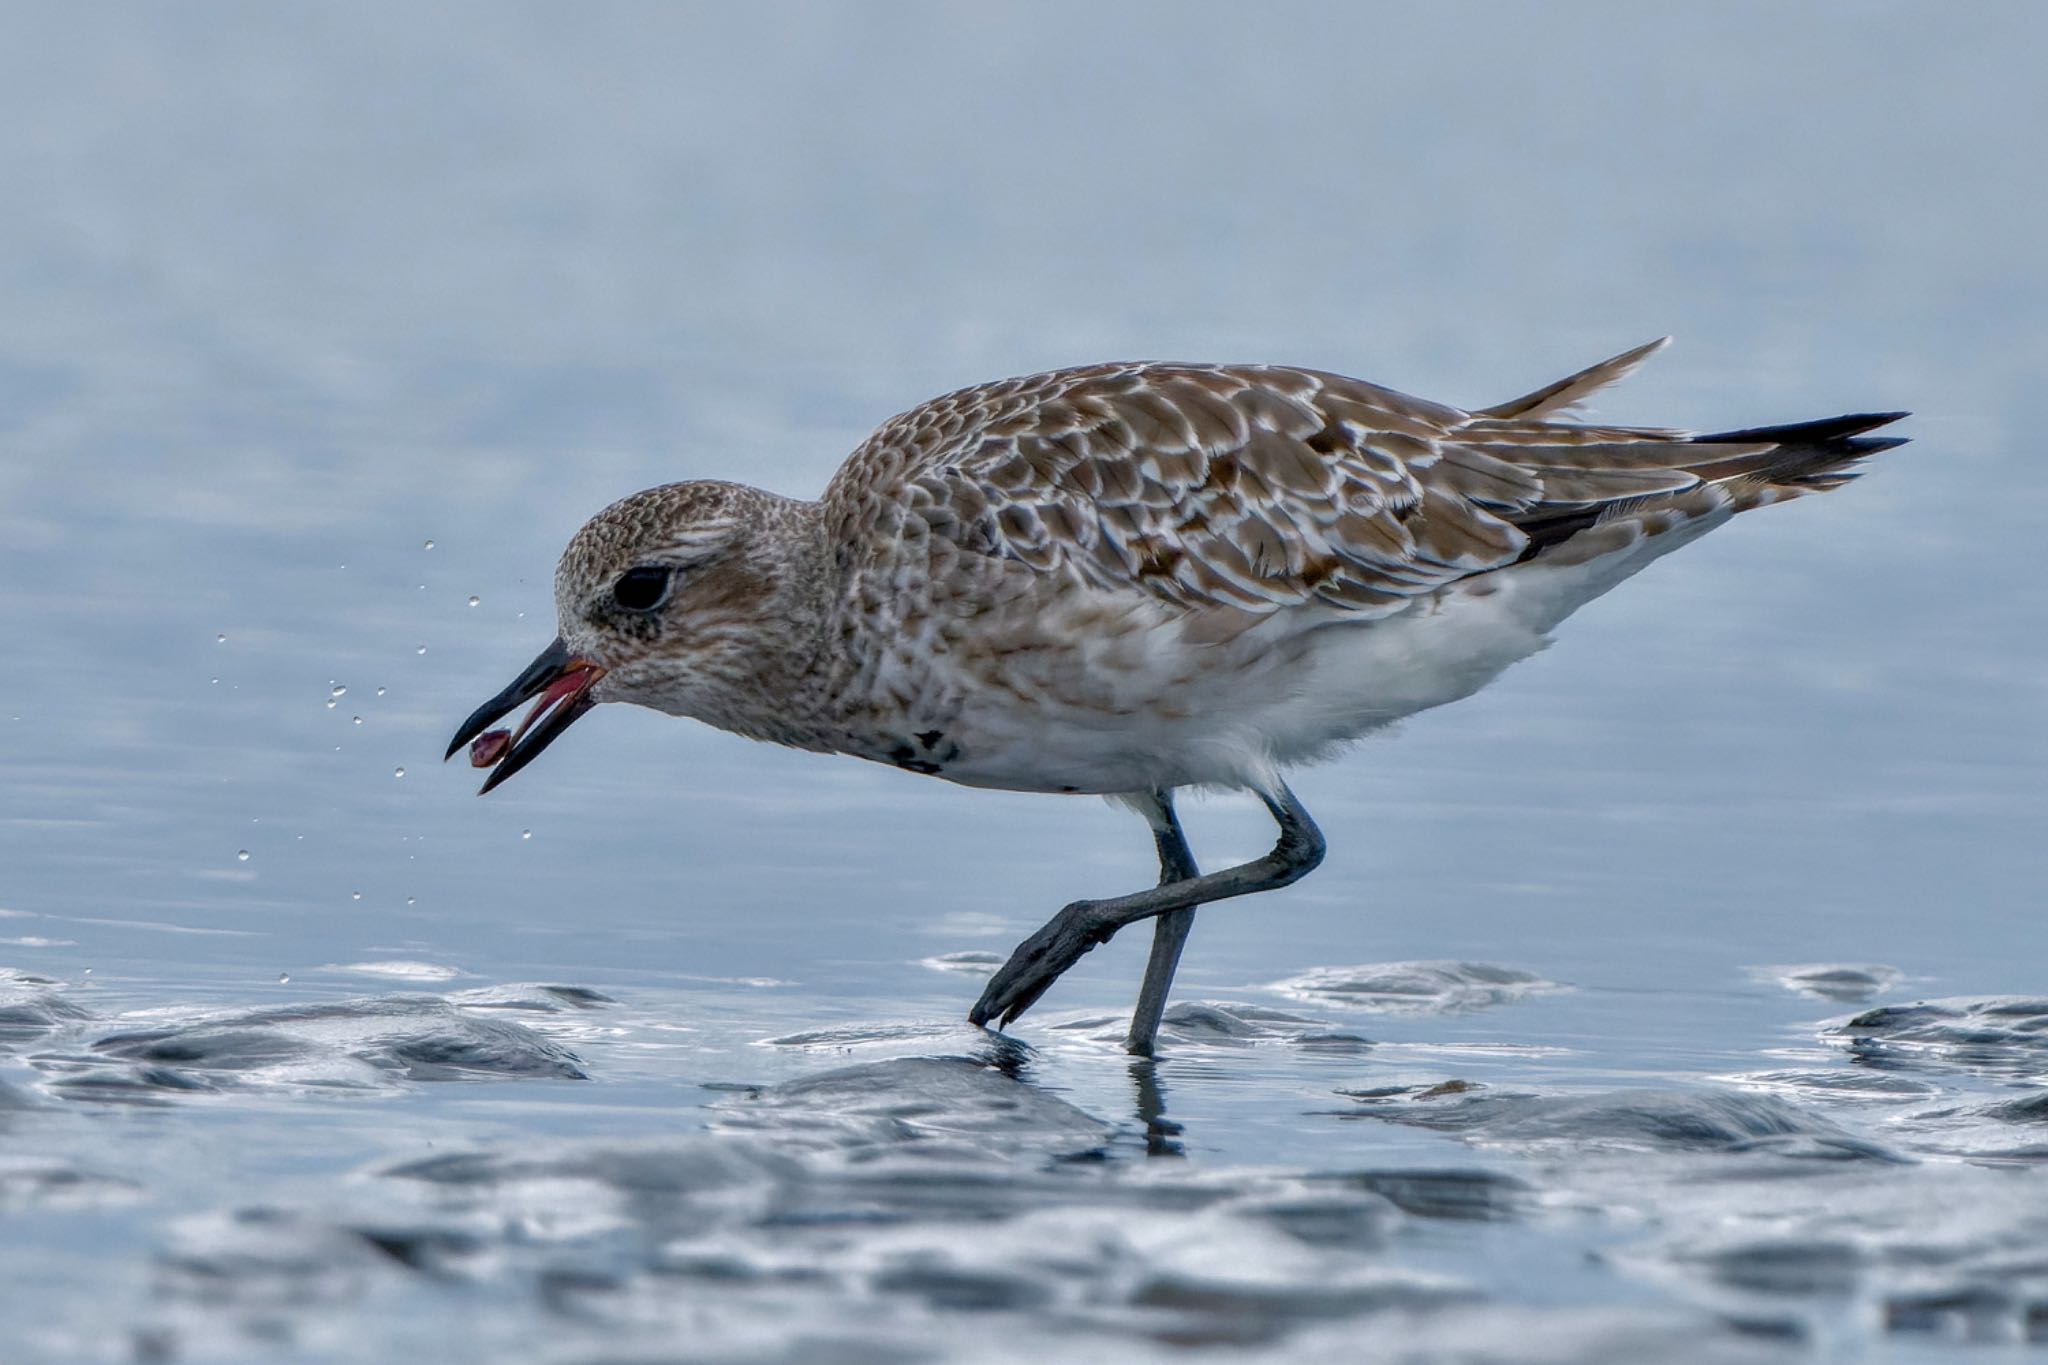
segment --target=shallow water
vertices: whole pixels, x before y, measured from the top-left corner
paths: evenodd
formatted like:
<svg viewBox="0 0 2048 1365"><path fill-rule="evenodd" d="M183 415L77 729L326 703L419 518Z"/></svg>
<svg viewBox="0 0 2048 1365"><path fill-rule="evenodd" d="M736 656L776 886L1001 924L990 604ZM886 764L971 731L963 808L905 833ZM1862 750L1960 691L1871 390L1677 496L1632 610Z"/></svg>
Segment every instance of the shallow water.
<svg viewBox="0 0 2048 1365"><path fill-rule="evenodd" d="M516 1359L541 1361L1267 1358L1510 1361L1990 1358L2048 1341L2048 994L2041 907L2048 615L2035 564L2047 205L2027 166L2048 106L2031 64L2045 25L2021 9L1836 13L1448 6L1262 31L1228 9L675 12L356 8L317 16L231 7L12 13L0 60L0 592L0 1312L21 1361ZM885 769L764 749L678 721L607 707L487 801L437 755L453 725L550 638L552 558L590 510L662 479L724 475L807 494L878 418L957 383L1109 355L1299 360L1477 404L1668 330L1683 341L1602 405L1612 419L1711 426L1910 406L1915 440L1846 492L1745 518L1581 612L1540 659L1296 783L1333 842L1326 866L1291 891L1201 913L1156 1066L1119 1051L1145 945L1129 934L1088 959L1005 1039L961 1021L991 964L1062 902L1151 880L1143 828L1098 802L970 792ZM1191 804L1196 851L1217 865L1270 837L1250 802Z"/></svg>

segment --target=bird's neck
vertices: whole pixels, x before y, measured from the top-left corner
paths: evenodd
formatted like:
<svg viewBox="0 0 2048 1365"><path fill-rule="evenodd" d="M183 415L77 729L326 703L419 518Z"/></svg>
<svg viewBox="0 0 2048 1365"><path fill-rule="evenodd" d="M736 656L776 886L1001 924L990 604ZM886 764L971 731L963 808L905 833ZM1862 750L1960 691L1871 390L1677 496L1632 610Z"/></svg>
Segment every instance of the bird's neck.
<svg viewBox="0 0 2048 1365"><path fill-rule="evenodd" d="M728 679L712 715L699 710L699 719L748 737L813 750L834 750L831 604L836 599L838 571L820 504L765 495L763 543L774 546L772 558L762 565L765 591L759 604L759 621L736 677Z"/></svg>

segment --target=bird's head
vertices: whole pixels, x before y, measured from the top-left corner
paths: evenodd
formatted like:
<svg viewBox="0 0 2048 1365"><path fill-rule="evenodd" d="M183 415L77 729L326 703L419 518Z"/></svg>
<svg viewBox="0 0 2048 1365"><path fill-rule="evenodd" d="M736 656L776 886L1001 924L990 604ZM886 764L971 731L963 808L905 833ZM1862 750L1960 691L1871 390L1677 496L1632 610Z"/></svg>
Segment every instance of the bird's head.
<svg viewBox="0 0 2048 1365"><path fill-rule="evenodd" d="M477 709L458 729L447 756L474 740L473 763L494 769L480 790L487 792L523 767L588 709L600 702L624 701L735 728L731 718L762 690L764 661L782 657L802 593L803 513L808 507L738 484L698 480L653 488L618 501L595 516L571 538L554 575L559 636L510 686ZM525 701L541 699L511 734L487 728Z"/></svg>

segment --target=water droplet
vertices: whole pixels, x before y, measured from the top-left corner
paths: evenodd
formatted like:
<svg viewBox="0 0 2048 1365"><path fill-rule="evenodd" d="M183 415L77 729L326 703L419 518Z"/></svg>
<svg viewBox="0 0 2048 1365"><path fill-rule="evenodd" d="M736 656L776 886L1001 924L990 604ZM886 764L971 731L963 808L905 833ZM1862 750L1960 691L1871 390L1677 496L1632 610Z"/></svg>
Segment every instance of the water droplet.
<svg viewBox="0 0 2048 1365"><path fill-rule="evenodd" d="M480 605L480 597L473 594L468 597L467 602L468 606L473 608Z"/></svg>
<svg viewBox="0 0 2048 1365"><path fill-rule="evenodd" d="M237 852L236 856L238 861L244 862L249 861L252 855L249 850L243 849Z"/></svg>
<svg viewBox="0 0 2048 1365"><path fill-rule="evenodd" d="M430 551L435 548L435 542L431 539L426 539L423 544L423 549Z"/></svg>
<svg viewBox="0 0 2048 1365"><path fill-rule="evenodd" d="M402 766L397 766L394 771L394 777L402 779L406 774L406 769Z"/></svg>
<svg viewBox="0 0 2048 1365"><path fill-rule="evenodd" d="M362 897L361 891L352 891L351 896L352 901L360 901Z"/></svg>
<svg viewBox="0 0 2048 1365"><path fill-rule="evenodd" d="M380 686L375 689L375 695L380 697L385 695L387 690L384 686Z"/></svg>
<svg viewBox="0 0 2048 1365"><path fill-rule="evenodd" d="M532 831L529 829L524 829L521 833L522 840L530 840L532 836Z"/></svg>
<svg viewBox="0 0 2048 1365"><path fill-rule="evenodd" d="M290 979L289 973L280 972L277 979L279 984L284 984L289 983Z"/></svg>
<svg viewBox="0 0 2048 1365"><path fill-rule="evenodd" d="M216 644L224 644L227 640L227 636L223 633L221 633L216 635Z"/></svg>
<svg viewBox="0 0 2048 1365"><path fill-rule="evenodd" d="M406 899L406 904L411 905L416 904L416 897L408 896Z"/></svg>
<svg viewBox="0 0 2048 1365"><path fill-rule="evenodd" d="M220 680L218 676L211 678L211 683L217 686Z"/></svg>
<svg viewBox="0 0 2048 1365"><path fill-rule="evenodd" d="M338 698L346 694L347 690L346 686L336 683L331 685L331 696Z"/></svg>
<svg viewBox="0 0 2048 1365"><path fill-rule="evenodd" d="M336 701L331 698L325 702L326 709L335 709L337 704Z"/></svg>
<svg viewBox="0 0 2048 1365"><path fill-rule="evenodd" d="M360 725L364 722L360 715L352 716L352 723L356 725Z"/></svg>
<svg viewBox="0 0 2048 1365"><path fill-rule="evenodd" d="M427 648L424 644L416 648L416 654L423 656L427 653Z"/></svg>

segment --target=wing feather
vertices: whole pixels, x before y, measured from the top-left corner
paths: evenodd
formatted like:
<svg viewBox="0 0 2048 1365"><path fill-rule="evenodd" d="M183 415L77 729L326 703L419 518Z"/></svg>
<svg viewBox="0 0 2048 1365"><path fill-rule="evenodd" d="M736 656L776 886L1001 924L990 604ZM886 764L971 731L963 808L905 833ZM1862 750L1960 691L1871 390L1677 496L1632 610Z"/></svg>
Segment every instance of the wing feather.
<svg viewBox="0 0 2048 1365"><path fill-rule="evenodd" d="M1480 411L1475 415L1485 418L1531 418L1551 416L1572 410L1593 393L1624 379L1646 360L1669 344L1672 338L1665 336L1612 357L1529 394Z"/></svg>
<svg viewBox="0 0 2048 1365"><path fill-rule="evenodd" d="M1689 440L1682 432L1542 420L1625 374L1662 343L1654 342L1508 403L1475 414L1342 376L1286 367L1122 363L1054 372L948 394L887 422L850 458L826 493L849 540L868 532L879 556L914 539L876 512L891 507L922 522L921 536L946 542L951 563L963 549L1111 590L1135 588L1186 607L1225 606L1259 613L1312 603L1370 616L1388 614L1454 580L1512 564L1619 513L1729 479L1767 476L1779 444L1760 431Z"/></svg>

